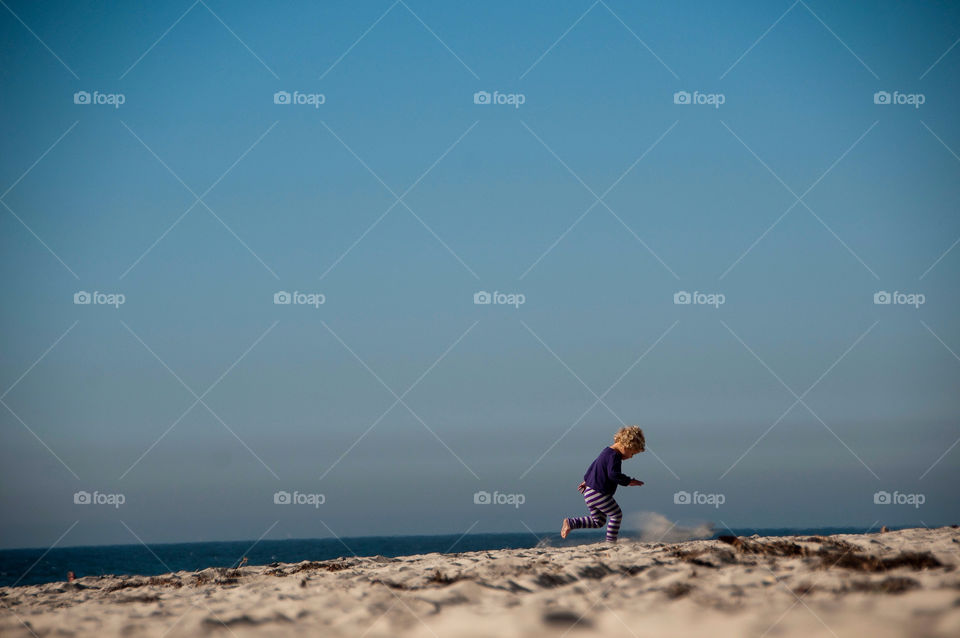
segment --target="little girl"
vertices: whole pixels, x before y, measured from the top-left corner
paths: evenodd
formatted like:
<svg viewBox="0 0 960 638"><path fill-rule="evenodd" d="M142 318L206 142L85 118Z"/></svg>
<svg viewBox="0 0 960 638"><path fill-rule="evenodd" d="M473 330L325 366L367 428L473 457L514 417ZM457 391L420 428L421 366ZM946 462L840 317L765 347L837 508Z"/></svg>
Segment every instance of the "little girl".
<svg viewBox="0 0 960 638"><path fill-rule="evenodd" d="M629 486L642 486L643 482L624 475L621 471L621 459L629 459L638 453L645 451L645 440L643 432L638 426L629 426L621 428L614 436L614 445L605 448L589 467L577 489L583 494L591 516L564 518L561 529L561 537L565 539L571 529L603 527L608 518L606 537L607 542L616 542L622 518L622 511L613 497L618 485Z"/></svg>

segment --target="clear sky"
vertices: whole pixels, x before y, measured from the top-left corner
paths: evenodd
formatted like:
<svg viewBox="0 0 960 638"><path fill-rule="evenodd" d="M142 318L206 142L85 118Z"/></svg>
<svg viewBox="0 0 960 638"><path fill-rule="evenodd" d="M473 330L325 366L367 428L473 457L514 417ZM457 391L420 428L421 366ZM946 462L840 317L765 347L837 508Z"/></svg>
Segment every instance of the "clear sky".
<svg viewBox="0 0 960 638"><path fill-rule="evenodd" d="M650 448L623 466L647 485L617 492L627 516L654 510L681 524L704 521L733 527L931 525L959 522L960 344L960 178L960 9L955 3L699 2L301 2L39 3L5 0L0 8L0 194L0 328L0 547L331 536L550 530L585 508L574 486L622 423L642 425ZM274 504L277 491L324 495L322 506ZM521 506L474 503L479 491L524 495ZM678 492L724 495L721 507L676 503ZM76 492L123 495L123 505L74 504ZM875 504L876 492L922 497L923 504ZM296 292L323 304L273 303L279 291ZM473 303L484 290L523 304ZM674 303L682 291L708 303ZM78 292L102 294L75 304Z"/></svg>

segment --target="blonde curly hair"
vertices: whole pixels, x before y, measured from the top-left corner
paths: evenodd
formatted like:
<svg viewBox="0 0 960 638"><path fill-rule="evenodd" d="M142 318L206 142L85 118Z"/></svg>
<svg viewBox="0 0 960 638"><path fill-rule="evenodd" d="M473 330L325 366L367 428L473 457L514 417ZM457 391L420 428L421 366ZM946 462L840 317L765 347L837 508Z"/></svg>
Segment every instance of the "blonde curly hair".
<svg viewBox="0 0 960 638"><path fill-rule="evenodd" d="M635 452L641 452L645 451L645 438L642 429L638 426L627 426L623 427L617 431L614 437L614 443L628 450L632 450Z"/></svg>

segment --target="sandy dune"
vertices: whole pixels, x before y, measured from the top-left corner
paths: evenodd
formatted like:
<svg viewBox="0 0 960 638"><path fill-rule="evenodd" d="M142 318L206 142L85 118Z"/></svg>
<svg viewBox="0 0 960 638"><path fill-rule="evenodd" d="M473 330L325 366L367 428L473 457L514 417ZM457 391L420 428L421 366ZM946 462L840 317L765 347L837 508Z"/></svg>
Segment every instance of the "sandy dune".
<svg viewBox="0 0 960 638"><path fill-rule="evenodd" d="M0 634L7 636L219 636L280 635L445 637L452 636L686 636L960 636L960 529L906 529L882 534L776 538L746 537L664 544L624 542L610 548L602 544L388 558L376 557L173 573L156 577L87 577L68 583L0 589Z"/></svg>

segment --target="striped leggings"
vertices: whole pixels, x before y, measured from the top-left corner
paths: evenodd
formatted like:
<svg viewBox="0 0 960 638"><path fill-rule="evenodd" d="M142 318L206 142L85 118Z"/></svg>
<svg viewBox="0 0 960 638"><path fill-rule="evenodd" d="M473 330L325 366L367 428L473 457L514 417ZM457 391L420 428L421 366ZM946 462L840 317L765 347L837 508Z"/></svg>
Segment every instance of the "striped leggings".
<svg viewBox="0 0 960 638"><path fill-rule="evenodd" d="M583 495L590 512L590 516L572 518L568 519L571 529L588 528L601 528L606 522L606 541L616 543L622 519L622 512L612 495L601 493L587 486Z"/></svg>

